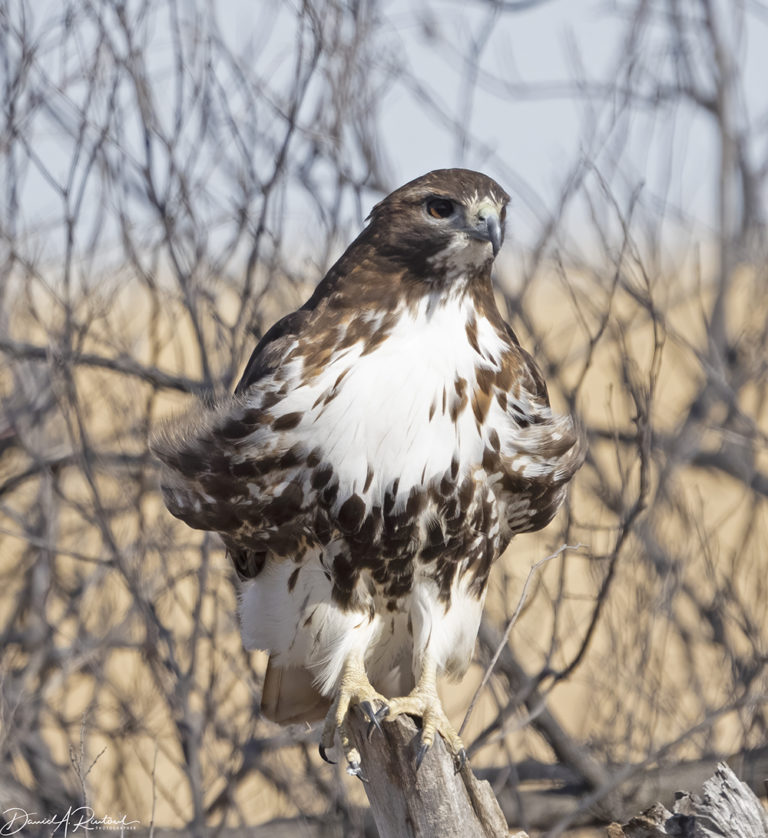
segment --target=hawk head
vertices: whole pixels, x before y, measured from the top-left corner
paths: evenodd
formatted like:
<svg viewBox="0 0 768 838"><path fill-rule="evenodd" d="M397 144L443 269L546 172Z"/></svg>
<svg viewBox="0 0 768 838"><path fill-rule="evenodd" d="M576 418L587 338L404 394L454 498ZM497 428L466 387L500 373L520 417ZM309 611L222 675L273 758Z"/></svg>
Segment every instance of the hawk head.
<svg viewBox="0 0 768 838"><path fill-rule="evenodd" d="M463 169L440 169L419 177L396 190L374 207L369 217L370 224L366 232L368 240L374 244L379 254L400 264L421 276L438 274L449 277L489 268L503 242L505 214L509 196L494 180L481 173Z"/></svg>

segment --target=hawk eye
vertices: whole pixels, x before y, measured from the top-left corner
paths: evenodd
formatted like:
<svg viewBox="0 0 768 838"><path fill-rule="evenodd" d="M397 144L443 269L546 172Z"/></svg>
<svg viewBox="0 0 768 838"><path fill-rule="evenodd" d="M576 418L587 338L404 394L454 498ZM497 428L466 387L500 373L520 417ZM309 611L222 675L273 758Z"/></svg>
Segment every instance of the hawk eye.
<svg viewBox="0 0 768 838"><path fill-rule="evenodd" d="M453 202L447 199L437 198L427 200L426 207L427 211L433 218L442 219L450 217L454 212L454 206Z"/></svg>

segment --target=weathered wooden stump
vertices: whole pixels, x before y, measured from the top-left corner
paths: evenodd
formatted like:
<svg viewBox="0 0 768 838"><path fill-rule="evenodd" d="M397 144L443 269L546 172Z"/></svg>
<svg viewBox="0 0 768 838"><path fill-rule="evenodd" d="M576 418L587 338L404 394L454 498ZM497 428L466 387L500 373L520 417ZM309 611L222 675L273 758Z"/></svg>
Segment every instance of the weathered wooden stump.
<svg viewBox="0 0 768 838"><path fill-rule="evenodd" d="M508 838L510 834L506 821L488 782L477 780L468 764L456 775L452 759L439 735L416 772L415 758L419 743L419 731L415 722L406 716L382 724L383 734L375 732L369 743L366 736L368 723L359 710L353 714L352 727L357 746L360 751L367 796L381 838ZM525 833L517 833L516 838L525 838Z"/></svg>
<svg viewBox="0 0 768 838"><path fill-rule="evenodd" d="M624 825L613 824L608 829L609 838L664 838L671 835L680 838L768 838L768 815L759 800L748 786L740 781L725 763L719 763L714 775L704 783L701 796L678 791L671 813L662 804L657 803Z"/></svg>

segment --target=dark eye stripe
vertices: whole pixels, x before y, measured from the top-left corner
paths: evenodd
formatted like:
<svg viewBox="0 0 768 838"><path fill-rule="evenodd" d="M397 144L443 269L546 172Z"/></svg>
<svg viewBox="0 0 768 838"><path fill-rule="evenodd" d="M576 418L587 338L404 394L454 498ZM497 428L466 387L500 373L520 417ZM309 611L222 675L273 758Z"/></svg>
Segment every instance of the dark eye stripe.
<svg viewBox="0 0 768 838"><path fill-rule="evenodd" d="M453 202L447 199L435 198L427 201L426 206L427 212L434 218L442 219L450 217L454 212L454 206Z"/></svg>

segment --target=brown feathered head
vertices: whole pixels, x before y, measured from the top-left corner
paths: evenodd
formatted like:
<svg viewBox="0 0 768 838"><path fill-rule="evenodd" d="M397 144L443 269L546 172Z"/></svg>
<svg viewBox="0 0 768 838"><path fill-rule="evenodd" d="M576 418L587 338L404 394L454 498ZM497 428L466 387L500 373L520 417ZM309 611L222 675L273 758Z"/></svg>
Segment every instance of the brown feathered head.
<svg viewBox="0 0 768 838"><path fill-rule="evenodd" d="M464 169L439 169L415 179L396 190L375 206L369 216L366 238L374 244L381 255L407 266L418 273L437 268L450 270L454 264L458 272L489 265L503 244L505 215L509 196L493 179L481 173Z"/></svg>

